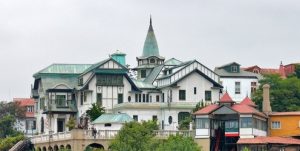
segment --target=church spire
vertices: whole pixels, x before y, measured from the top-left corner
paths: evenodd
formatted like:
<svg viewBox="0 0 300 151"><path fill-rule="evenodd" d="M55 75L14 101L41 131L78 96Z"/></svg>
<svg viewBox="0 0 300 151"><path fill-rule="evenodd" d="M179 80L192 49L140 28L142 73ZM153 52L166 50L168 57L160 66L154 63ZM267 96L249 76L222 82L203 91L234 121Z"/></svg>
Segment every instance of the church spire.
<svg viewBox="0 0 300 151"><path fill-rule="evenodd" d="M159 56L159 51L156 38L154 32L152 25L152 18L150 15L150 23L148 31L145 42L144 43L143 53L142 56L145 57L155 56Z"/></svg>

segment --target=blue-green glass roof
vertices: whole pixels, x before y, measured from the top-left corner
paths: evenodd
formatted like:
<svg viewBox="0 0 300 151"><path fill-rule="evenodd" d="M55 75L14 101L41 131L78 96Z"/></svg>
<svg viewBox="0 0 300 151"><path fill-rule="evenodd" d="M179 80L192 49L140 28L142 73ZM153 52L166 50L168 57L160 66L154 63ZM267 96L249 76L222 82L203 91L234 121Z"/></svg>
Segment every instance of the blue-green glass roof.
<svg viewBox="0 0 300 151"><path fill-rule="evenodd" d="M154 32L152 25L152 21L150 17L150 23L148 31L145 42L144 41L144 45L142 57L159 56L159 51L157 42Z"/></svg>
<svg viewBox="0 0 300 151"><path fill-rule="evenodd" d="M91 123L95 124L99 124L112 123L122 123L129 122L133 121L133 117L132 119L128 114L124 113L119 113L115 114L111 113L107 113L103 114Z"/></svg>

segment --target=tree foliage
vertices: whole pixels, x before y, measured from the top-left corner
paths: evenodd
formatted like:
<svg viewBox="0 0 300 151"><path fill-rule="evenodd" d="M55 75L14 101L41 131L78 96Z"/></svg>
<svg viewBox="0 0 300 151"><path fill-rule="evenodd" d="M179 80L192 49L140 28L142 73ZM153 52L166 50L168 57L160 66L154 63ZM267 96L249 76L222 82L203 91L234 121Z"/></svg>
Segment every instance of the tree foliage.
<svg viewBox="0 0 300 151"><path fill-rule="evenodd" d="M21 106L20 107L20 102L16 101L12 102L7 102L9 103L4 102L0 102L0 118L2 118L7 115L11 115L16 118L24 118L25 116L26 108Z"/></svg>
<svg viewBox="0 0 300 151"><path fill-rule="evenodd" d="M202 149L194 142L193 138L189 137L183 137L182 135L178 135L174 136L172 134L167 140L160 144L156 151L199 151Z"/></svg>
<svg viewBox="0 0 300 151"><path fill-rule="evenodd" d="M158 125L153 121L149 121L140 123L135 121L133 122L125 123L125 124L119 132L115 139L115 140L112 141L111 145L111 149L114 151L150 151L151 146L153 138L153 130L154 130L158 129Z"/></svg>
<svg viewBox="0 0 300 151"><path fill-rule="evenodd" d="M70 130L74 129L76 125L76 121L74 117L71 116L68 121L66 125L69 129Z"/></svg>
<svg viewBox="0 0 300 151"><path fill-rule="evenodd" d="M155 139L155 135L154 135L153 131L158 129L158 126L155 121L150 121L139 123L134 121L134 122L125 123L125 124L119 132L115 139L111 142L110 147L112 151L200 151L200 148L198 146L191 137L184 137L180 135L174 136L170 136L167 140Z"/></svg>
<svg viewBox="0 0 300 151"><path fill-rule="evenodd" d="M270 99L272 110L273 111L279 112L294 111L299 111L300 109L300 79L294 76L285 79L281 79L279 75L268 75L263 78L265 79L260 80L260 86L258 90L254 93L253 97L253 101L258 105L261 110L262 108L263 94L263 90L262 87L265 83L270 85Z"/></svg>
<svg viewBox="0 0 300 151"><path fill-rule="evenodd" d="M95 103L94 104L93 102L92 107L89 108L86 112L87 116L89 117L91 121L93 121L103 114L104 112L105 114L105 108L103 107L101 107Z"/></svg>
<svg viewBox="0 0 300 151"><path fill-rule="evenodd" d="M10 149L15 144L21 140L24 140L24 135L18 134L20 135L12 136L8 136L10 137L0 139L0 151L6 151Z"/></svg>

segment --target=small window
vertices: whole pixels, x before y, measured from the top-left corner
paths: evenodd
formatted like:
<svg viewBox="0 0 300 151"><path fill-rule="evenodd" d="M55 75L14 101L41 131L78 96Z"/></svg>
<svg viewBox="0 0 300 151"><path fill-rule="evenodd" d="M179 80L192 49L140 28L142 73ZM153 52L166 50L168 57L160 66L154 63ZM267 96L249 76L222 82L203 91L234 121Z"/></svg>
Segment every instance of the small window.
<svg viewBox="0 0 300 151"><path fill-rule="evenodd" d="M141 70L141 78L146 78L146 70Z"/></svg>
<svg viewBox="0 0 300 151"><path fill-rule="evenodd" d="M131 96L128 96L128 102L131 102Z"/></svg>
<svg viewBox="0 0 300 151"><path fill-rule="evenodd" d="M138 94L135 94L135 102L138 102Z"/></svg>
<svg viewBox="0 0 300 151"><path fill-rule="evenodd" d="M235 94L241 94L241 83L239 82L235 82Z"/></svg>
<svg viewBox="0 0 300 151"><path fill-rule="evenodd" d="M279 121L272 121L271 124L271 128L274 129L281 129L281 122Z"/></svg>
<svg viewBox="0 0 300 151"><path fill-rule="evenodd" d="M242 117L240 118L241 120L241 128L252 128L252 117Z"/></svg>
<svg viewBox="0 0 300 151"><path fill-rule="evenodd" d="M145 102L145 98L146 98L145 94L143 94L143 102Z"/></svg>
<svg viewBox="0 0 300 151"><path fill-rule="evenodd" d="M152 96L150 94L149 99L149 101L152 102Z"/></svg>
<svg viewBox="0 0 300 151"><path fill-rule="evenodd" d="M123 94L118 94L118 104L123 103Z"/></svg>
<svg viewBox="0 0 300 151"><path fill-rule="evenodd" d="M234 66L231 66L231 71L234 72L238 72L238 68L235 64Z"/></svg>
<svg viewBox="0 0 300 151"><path fill-rule="evenodd" d="M173 121L172 116L169 116L168 120L169 124L172 124Z"/></svg>
<svg viewBox="0 0 300 151"><path fill-rule="evenodd" d="M111 123L105 123L104 126L107 127L111 127Z"/></svg>
<svg viewBox="0 0 300 151"><path fill-rule="evenodd" d="M194 94L197 94L197 89L198 88L194 87Z"/></svg>
<svg viewBox="0 0 300 151"><path fill-rule="evenodd" d="M133 117L134 121L138 121L138 115L133 115Z"/></svg>
<svg viewBox="0 0 300 151"><path fill-rule="evenodd" d="M208 129L209 127L209 119L207 118L196 118L196 123L195 121L196 129Z"/></svg>
<svg viewBox="0 0 300 151"><path fill-rule="evenodd" d="M212 91L205 91L205 101L212 101L211 92Z"/></svg>
<svg viewBox="0 0 300 151"><path fill-rule="evenodd" d="M141 102L141 94L139 94L139 102Z"/></svg>
<svg viewBox="0 0 300 151"><path fill-rule="evenodd" d="M153 121L157 121L158 120L157 115L153 115L152 118Z"/></svg>
<svg viewBox="0 0 300 151"><path fill-rule="evenodd" d="M164 102L164 97L165 99L164 94L164 93L162 93L162 102Z"/></svg>
<svg viewBox="0 0 300 151"><path fill-rule="evenodd" d="M149 102L149 94L146 94L146 102Z"/></svg>
<svg viewBox="0 0 300 151"><path fill-rule="evenodd" d="M179 90L179 100L186 100L186 91L184 90Z"/></svg>
<svg viewBox="0 0 300 151"><path fill-rule="evenodd" d="M97 93L97 104L98 106L102 106L102 93Z"/></svg>
<svg viewBox="0 0 300 151"><path fill-rule="evenodd" d="M82 86L83 84L83 78L80 78L78 82L79 86Z"/></svg>
<svg viewBox="0 0 300 151"><path fill-rule="evenodd" d="M255 82L251 82L251 94L252 94L256 91L257 87L257 83Z"/></svg>
<svg viewBox="0 0 300 151"><path fill-rule="evenodd" d="M150 61L150 63L155 63L155 59L153 58L151 58Z"/></svg>
<svg viewBox="0 0 300 151"><path fill-rule="evenodd" d="M159 102L159 95L156 95L156 102Z"/></svg>

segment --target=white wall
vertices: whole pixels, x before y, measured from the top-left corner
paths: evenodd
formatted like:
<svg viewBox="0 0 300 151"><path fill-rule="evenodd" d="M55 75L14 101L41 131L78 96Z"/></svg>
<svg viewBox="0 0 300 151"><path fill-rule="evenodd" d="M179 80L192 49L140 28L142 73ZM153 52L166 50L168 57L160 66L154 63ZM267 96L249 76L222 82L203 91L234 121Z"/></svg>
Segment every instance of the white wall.
<svg viewBox="0 0 300 151"><path fill-rule="evenodd" d="M124 124L120 123L111 123L111 126L109 127L105 127L105 124L94 124L94 128L96 128L96 130L120 130Z"/></svg>
<svg viewBox="0 0 300 151"><path fill-rule="evenodd" d="M212 97L212 102L215 102L219 100L219 90L217 89L212 89L213 85L212 83L197 73L192 73L192 74L188 76L179 82L178 83L177 85L180 87L176 88L172 88L172 102L198 102L202 100L205 102L205 92L206 90L211 91ZM179 90L186 90L186 99L185 101L179 100ZM197 90L196 94L194 94L194 88L195 86ZM166 89L167 89L166 87L164 92L166 93Z"/></svg>
<svg viewBox="0 0 300 151"><path fill-rule="evenodd" d="M256 82L258 86L258 79L250 78L220 78L220 81L222 81L223 89L225 93L226 89L232 99L236 102L241 102L248 94L248 97L251 97L251 82ZM235 94L235 82L240 82L241 86L241 93L239 94Z"/></svg>

